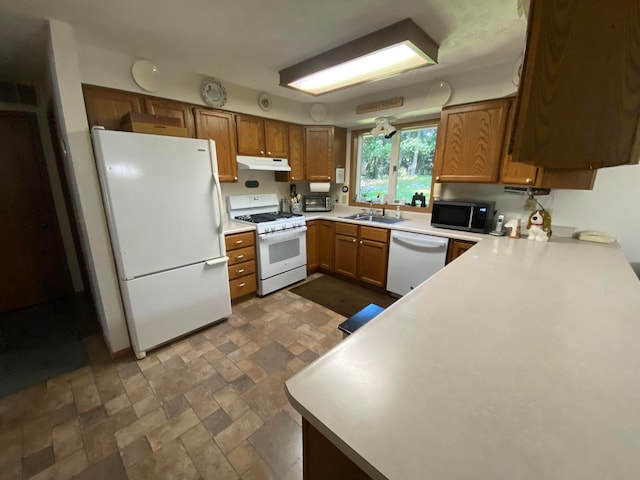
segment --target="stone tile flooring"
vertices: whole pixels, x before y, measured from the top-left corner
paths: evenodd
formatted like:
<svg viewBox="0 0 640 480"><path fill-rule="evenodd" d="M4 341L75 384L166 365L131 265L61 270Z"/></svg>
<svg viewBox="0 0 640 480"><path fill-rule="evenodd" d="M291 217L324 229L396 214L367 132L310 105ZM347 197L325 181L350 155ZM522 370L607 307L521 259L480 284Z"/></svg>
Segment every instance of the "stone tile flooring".
<svg viewBox="0 0 640 480"><path fill-rule="evenodd" d="M263 298L255 298L234 306L232 316L225 322L205 329L153 351L142 362L131 358L111 361L100 337L90 337L86 343L91 365L15 394L0 399L0 479L85 479L89 480L148 479L302 479L301 418L288 403L283 385L288 378L338 343L343 338L337 327L344 317L288 291L281 291Z"/></svg>

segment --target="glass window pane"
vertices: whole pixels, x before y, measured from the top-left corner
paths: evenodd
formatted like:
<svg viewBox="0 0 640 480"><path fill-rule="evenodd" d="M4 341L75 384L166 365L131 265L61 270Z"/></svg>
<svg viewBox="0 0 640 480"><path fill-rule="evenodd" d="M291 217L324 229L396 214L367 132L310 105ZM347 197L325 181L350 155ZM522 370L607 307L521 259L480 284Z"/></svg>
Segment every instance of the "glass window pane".
<svg viewBox="0 0 640 480"><path fill-rule="evenodd" d="M382 136L375 137L365 134L360 138L358 178L356 180L356 192L359 201L375 200L384 196L389 190L388 186L391 146L391 139L387 139Z"/></svg>
<svg viewBox="0 0 640 480"><path fill-rule="evenodd" d="M398 163L398 171L396 191L396 198L406 203L410 203L414 193L420 193L424 195L428 206L431 187L433 167L434 163L437 126L426 127L403 130L399 132L400 138L400 151Z"/></svg>

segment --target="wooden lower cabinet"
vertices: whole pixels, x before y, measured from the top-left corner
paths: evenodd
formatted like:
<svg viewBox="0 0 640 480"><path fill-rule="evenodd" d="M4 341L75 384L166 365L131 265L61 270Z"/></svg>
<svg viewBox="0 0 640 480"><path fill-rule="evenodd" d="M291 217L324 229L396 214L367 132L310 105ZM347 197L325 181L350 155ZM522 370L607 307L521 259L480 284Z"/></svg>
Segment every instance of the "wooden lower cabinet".
<svg viewBox="0 0 640 480"><path fill-rule="evenodd" d="M319 259L320 252L319 251L318 235L319 231L319 221L316 220L306 222L306 243L307 265L307 275L317 272L318 271L320 262Z"/></svg>
<svg viewBox="0 0 640 480"><path fill-rule="evenodd" d="M351 278L375 286L384 288L386 284L388 255L389 230L380 228L340 223L335 224L335 233L334 272L340 275Z"/></svg>
<svg viewBox="0 0 640 480"><path fill-rule="evenodd" d="M361 226L359 234L360 239L358 257L359 281L379 287L386 287L389 240L389 230L385 229L365 226Z"/></svg>
<svg viewBox="0 0 640 480"><path fill-rule="evenodd" d="M331 273L334 271L334 249L335 221L320 220L318 226L318 237L319 259L319 267L322 272Z"/></svg>
<svg viewBox="0 0 640 480"><path fill-rule="evenodd" d="M303 480L370 480L370 477L323 435L308 422L303 417L302 422L303 444Z"/></svg>
<svg viewBox="0 0 640 480"><path fill-rule="evenodd" d="M231 299L233 300L256 292L257 288L256 268L255 259L255 233L251 231L235 234L230 234L225 236L225 240L227 255L229 258L228 266L229 282Z"/></svg>
<svg viewBox="0 0 640 480"><path fill-rule="evenodd" d="M468 250L476 244L475 242L454 239L450 239L448 246L446 261L445 265L449 263L457 258Z"/></svg>
<svg viewBox="0 0 640 480"><path fill-rule="evenodd" d="M306 236L307 264L307 273L312 274L319 270L326 273L332 273L334 269L334 221L324 220L314 220L306 222L307 230Z"/></svg>
<svg viewBox="0 0 640 480"><path fill-rule="evenodd" d="M358 240L356 236L349 236L336 233L335 238L335 247L334 270L335 273L351 278L356 279L358 271Z"/></svg>

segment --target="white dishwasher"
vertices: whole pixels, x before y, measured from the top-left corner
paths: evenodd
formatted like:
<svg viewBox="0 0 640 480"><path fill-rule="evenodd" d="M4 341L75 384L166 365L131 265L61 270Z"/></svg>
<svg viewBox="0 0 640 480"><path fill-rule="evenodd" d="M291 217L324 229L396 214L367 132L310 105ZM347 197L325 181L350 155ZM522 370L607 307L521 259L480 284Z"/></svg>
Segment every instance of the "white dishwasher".
<svg viewBox="0 0 640 480"><path fill-rule="evenodd" d="M448 238L398 231L392 231L391 236L389 252L387 286L389 292L402 296L408 293L442 268L445 264L448 242Z"/></svg>

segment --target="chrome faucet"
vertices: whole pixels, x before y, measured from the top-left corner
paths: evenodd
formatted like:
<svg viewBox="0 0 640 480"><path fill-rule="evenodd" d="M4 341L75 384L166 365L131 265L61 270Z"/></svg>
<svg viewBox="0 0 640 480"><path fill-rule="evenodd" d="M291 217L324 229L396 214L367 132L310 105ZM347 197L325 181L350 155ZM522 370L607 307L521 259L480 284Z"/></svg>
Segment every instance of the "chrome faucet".
<svg viewBox="0 0 640 480"><path fill-rule="evenodd" d="M374 201L370 200L366 202L369 204L369 214L370 216L374 216L375 212L374 214L373 202Z"/></svg>

